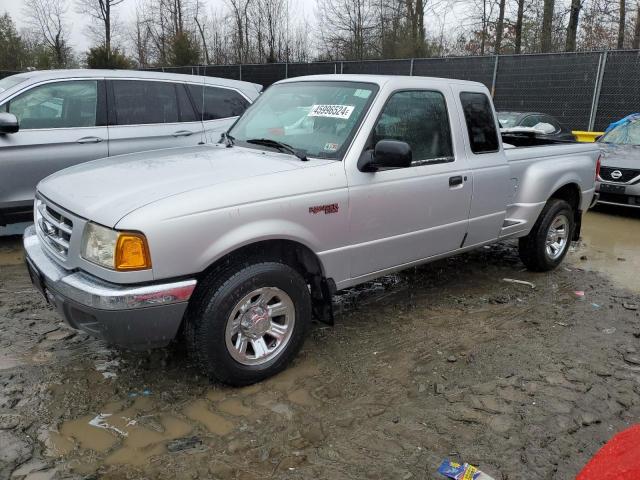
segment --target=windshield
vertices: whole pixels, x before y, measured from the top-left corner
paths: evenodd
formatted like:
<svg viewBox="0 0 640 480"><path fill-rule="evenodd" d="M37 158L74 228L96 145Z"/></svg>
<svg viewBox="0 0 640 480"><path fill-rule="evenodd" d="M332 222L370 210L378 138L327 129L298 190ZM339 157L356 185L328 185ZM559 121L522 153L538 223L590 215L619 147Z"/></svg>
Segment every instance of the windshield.
<svg viewBox="0 0 640 480"><path fill-rule="evenodd" d="M17 75L6 77L0 80L0 93L28 79L28 77Z"/></svg>
<svg viewBox="0 0 640 480"><path fill-rule="evenodd" d="M311 157L341 159L365 113L373 99L378 88L375 84L337 81L308 82L285 83L272 86L251 106L229 131L229 135L240 145L255 148L264 148L266 144L265 139L286 144L301 154ZM263 140L259 147L253 141Z"/></svg>
<svg viewBox="0 0 640 480"><path fill-rule="evenodd" d="M601 142L622 145L635 145L640 146L640 120L636 120L618 126L603 136Z"/></svg>
<svg viewBox="0 0 640 480"><path fill-rule="evenodd" d="M517 121L520 116L520 113L504 112L498 112L498 118L501 128L512 128L516 126Z"/></svg>

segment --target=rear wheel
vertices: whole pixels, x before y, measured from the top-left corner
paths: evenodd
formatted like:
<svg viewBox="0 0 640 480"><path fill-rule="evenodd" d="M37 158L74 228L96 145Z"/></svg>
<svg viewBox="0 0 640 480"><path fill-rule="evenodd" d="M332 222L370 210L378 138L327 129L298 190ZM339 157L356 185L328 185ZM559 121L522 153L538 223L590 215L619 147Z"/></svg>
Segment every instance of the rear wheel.
<svg viewBox="0 0 640 480"><path fill-rule="evenodd" d="M222 272L217 271L203 281L201 288L205 290L195 300L187 317L187 340L190 351L204 372L210 377L228 384L240 386L258 382L283 370L299 351L305 339L311 321L311 299L305 279L295 270L286 264L276 262L265 262L226 268Z"/></svg>
<svg viewBox="0 0 640 480"><path fill-rule="evenodd" d="M548 271L556 268L563 260L568 250L575 226L574 213L568 202L560 199L551 199L545 206L529 235L519 239L519 250L520 258L529 270L536 271Z"/></svg>

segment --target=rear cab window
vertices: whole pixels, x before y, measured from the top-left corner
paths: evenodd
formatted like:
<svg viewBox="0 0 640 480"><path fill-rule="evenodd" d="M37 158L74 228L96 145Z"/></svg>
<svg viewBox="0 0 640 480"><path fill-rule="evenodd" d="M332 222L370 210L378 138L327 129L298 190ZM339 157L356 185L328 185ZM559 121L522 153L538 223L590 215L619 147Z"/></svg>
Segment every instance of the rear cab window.
<svg viewBox="0 0 640 480"><path fill-rule="evenodd" d="M468 133L471 150L474 154L492 153L499 151L499 147L498 134L492 106L486 94L478 92L461 92L460 97Z"/></svg>

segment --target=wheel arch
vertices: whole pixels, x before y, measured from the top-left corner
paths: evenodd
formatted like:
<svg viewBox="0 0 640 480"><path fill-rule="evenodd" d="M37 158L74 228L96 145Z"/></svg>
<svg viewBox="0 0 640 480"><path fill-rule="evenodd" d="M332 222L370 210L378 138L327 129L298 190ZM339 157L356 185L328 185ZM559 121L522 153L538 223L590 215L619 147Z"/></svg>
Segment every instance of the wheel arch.
<svg viewBox="0 0 640 480"><path fill-rule="evenodd" d="M572 233L572 240L576 241L580 238L582 214L580 207L581 201L581 190L578 184L574 182L569 182L558 188L551 194L550 199L560 199L566 201L571 206L574 216L574 229Z"/></svg>
<svg viewBox="0 0 640 480"><path fill-rule="evenodd" d="M313 313L320 320L326 323L333 324L333 315L331 298L336 289L334 280L326 277L324 267L319 257L310 247L299 241L285 238L270 238L250 241L222 255L214 260L196 277L200 280L217 272L222 272L226 267L246 265L256 261L279 261L284 263L300 273L310 286L313 306Z"/></svg>

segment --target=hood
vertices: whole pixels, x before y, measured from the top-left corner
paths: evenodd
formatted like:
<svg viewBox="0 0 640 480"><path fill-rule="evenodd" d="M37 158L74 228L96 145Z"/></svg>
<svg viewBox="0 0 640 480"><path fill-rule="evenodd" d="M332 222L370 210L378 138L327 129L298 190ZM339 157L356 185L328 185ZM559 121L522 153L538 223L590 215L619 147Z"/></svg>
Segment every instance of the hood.
<svg viewBox="0 0 640 480"><path fill-rule="evenodd" d="M640 169L640 146L630 145L621 145L601 143L602 155L601 161L603 166L610 167L632 169Z"/></svg>
<svg viewBox="0 0 640 480"><path fill-rule="evenodd" d="M302 162L294 156L280 153L239 147L227 148L221 145L202 146L151 151L106 158L78 165L58 172L44 179L38 186L38 192L70 212L109 227L114 227L121 218L136 209L164 198L197 189L246 178L270 174L305 167L314 162Z"/></svg>

